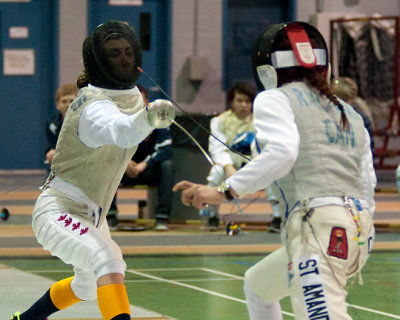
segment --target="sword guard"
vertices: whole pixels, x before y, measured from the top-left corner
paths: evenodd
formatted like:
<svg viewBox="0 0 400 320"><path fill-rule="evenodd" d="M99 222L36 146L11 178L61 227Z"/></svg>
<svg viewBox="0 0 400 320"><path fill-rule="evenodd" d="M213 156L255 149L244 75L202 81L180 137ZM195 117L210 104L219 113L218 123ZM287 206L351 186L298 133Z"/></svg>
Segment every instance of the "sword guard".
<svg viewBox="0 0 400 320"><path fill-rule="evenodd" d="M173 105L169 100L162 99L158 99L146 106L147 112L147 117L149 122L152 127L160 129L161 128L166 128L171 125L175 118L175 111Z"/></svg>

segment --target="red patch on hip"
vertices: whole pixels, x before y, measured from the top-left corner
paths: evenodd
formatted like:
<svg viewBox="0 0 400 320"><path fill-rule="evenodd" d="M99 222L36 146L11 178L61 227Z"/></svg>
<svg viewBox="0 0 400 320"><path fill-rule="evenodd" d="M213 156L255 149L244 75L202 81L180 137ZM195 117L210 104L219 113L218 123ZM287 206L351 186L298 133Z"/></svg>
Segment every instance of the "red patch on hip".
<svg viewBox="0 0 400 320"><path fill-rule="evenodd" d="M346 230L344 228L338 227L333 227L331 231L331 233L329 245L327 252L329 256L333 256L342 259L347 259L348 255L348 246Z"/></svg>

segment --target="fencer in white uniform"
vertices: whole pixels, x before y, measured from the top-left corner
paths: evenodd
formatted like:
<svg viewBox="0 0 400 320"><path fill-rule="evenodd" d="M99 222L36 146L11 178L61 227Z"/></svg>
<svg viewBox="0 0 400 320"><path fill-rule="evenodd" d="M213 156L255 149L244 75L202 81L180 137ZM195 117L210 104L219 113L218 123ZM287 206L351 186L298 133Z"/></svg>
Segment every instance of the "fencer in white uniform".
<svg viewBox="0 0 400 320"><path fill-rule="evenodd" d="M74 266L74 276L57 282L38 300L29 309L22 313L16 312L11 319L15 320L46 319L50 315L83 300L97 299L100 311L105 320L131 320L128 296L124 284L124 275L126 267L120 248L112 239L107 225L106 216L113 197L129 162L139 143L156 127L167 127L171 121L156 121L151 104L148 108L143 107L143 99L135 83L140 74L138 68L141 64L141 46L132 27L117 21L108 21L95 29L85 40L83 47L84 74L78 78L79 94L68 109L58 140L50 174L37 201L34 209L32 225L39 243L53 255Z"/></svg>
<svg viewBox="0 0 400 320"><path fill-rule="evenodd" d="M345 320L351 319L347 311L345 286L348 278L359 274L369 255L374 239L374 230L372 217L375 207L373 195L376 182L368 133L364 127L362 119L349 105L333 96L328 85L328 58L326 44L318 30L306 23L295 22L269 26L256 41L253 57L253 66L257 84L265 89L256 98L254 104L254 115L257 141L261 150L259 155L217 187L213 188L182 180L173 189L182 191L182 203L200 208L210 204L219 204L226 199L230 200L254 192L272 184L284 217L282 237L284 246L249 269L245 275L244 287L250 320L279 320L283 318L279 302L282 298L290 296L295 316L298 320L326 319Z"/></svg>

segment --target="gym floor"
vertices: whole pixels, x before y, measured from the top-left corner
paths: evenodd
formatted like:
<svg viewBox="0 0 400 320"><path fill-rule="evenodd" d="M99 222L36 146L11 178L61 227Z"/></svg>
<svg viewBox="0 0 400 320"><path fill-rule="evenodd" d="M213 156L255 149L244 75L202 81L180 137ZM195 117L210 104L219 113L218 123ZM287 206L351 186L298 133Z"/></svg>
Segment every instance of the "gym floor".
<svg viewBox="0 0 400 320"><path fill-rule="evenodd" d="M188 221L172 224L168 232L155 232L150 228L154 221L137 219L137 202L145 195L139 190L125 190L121 195L121 218L134 221L144 231L113 231L112 236L121 247L127 262L126 283L131 304L132 316L136 319L161 319L198 320L248 319L243 290L243 275L246 269L280 246L280 235L265 231L271 218L271 211L261 194L242 200L243 213L237 214L237 221L243 221L241 233L228 237L223 226L216 232L205 231L200 221ZM30 223L32 208L39 193L38 188L45 176L33 174L29 175L7 174L0 176L0 208L7 207L11 214L6 221L0 219L0 319L6 319L17 310L23 311L45 292L53 282L72 275L72 268L51 256L36 242ZM397 193L392 175L385 172L378 175L375 221L377 235L374 250L363 272L364 285L348 285L348 297L349 311L354 319L370 320L400 319L400 215L400 198ZM96 301L80 303L54 315L49 319L101 319ZM221 209L223 221L231 218L236 209L226 203ZM293 319L289 299L282 301L285 319Z"/></svg>

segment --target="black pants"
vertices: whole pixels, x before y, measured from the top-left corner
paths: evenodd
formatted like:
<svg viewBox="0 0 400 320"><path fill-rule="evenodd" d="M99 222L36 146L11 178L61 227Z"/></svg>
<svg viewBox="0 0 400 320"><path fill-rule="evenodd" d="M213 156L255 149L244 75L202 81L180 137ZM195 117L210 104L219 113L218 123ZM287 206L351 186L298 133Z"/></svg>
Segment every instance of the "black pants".
<svg viewBox="0 0 400 320"><path fill-rule="evenodd" d="M141 173L135 178L130 178L124 175L120 183L125 186L146 185L158 187L158 202L155 211L155 218L158 220L167 220L170 214L173 194L172 190L174 183L174 174L172 160L164 160L161 164L148 166L145 171ZM110 208L110 210L117 210L116 201L116 197L115 195Z"/></svg>

